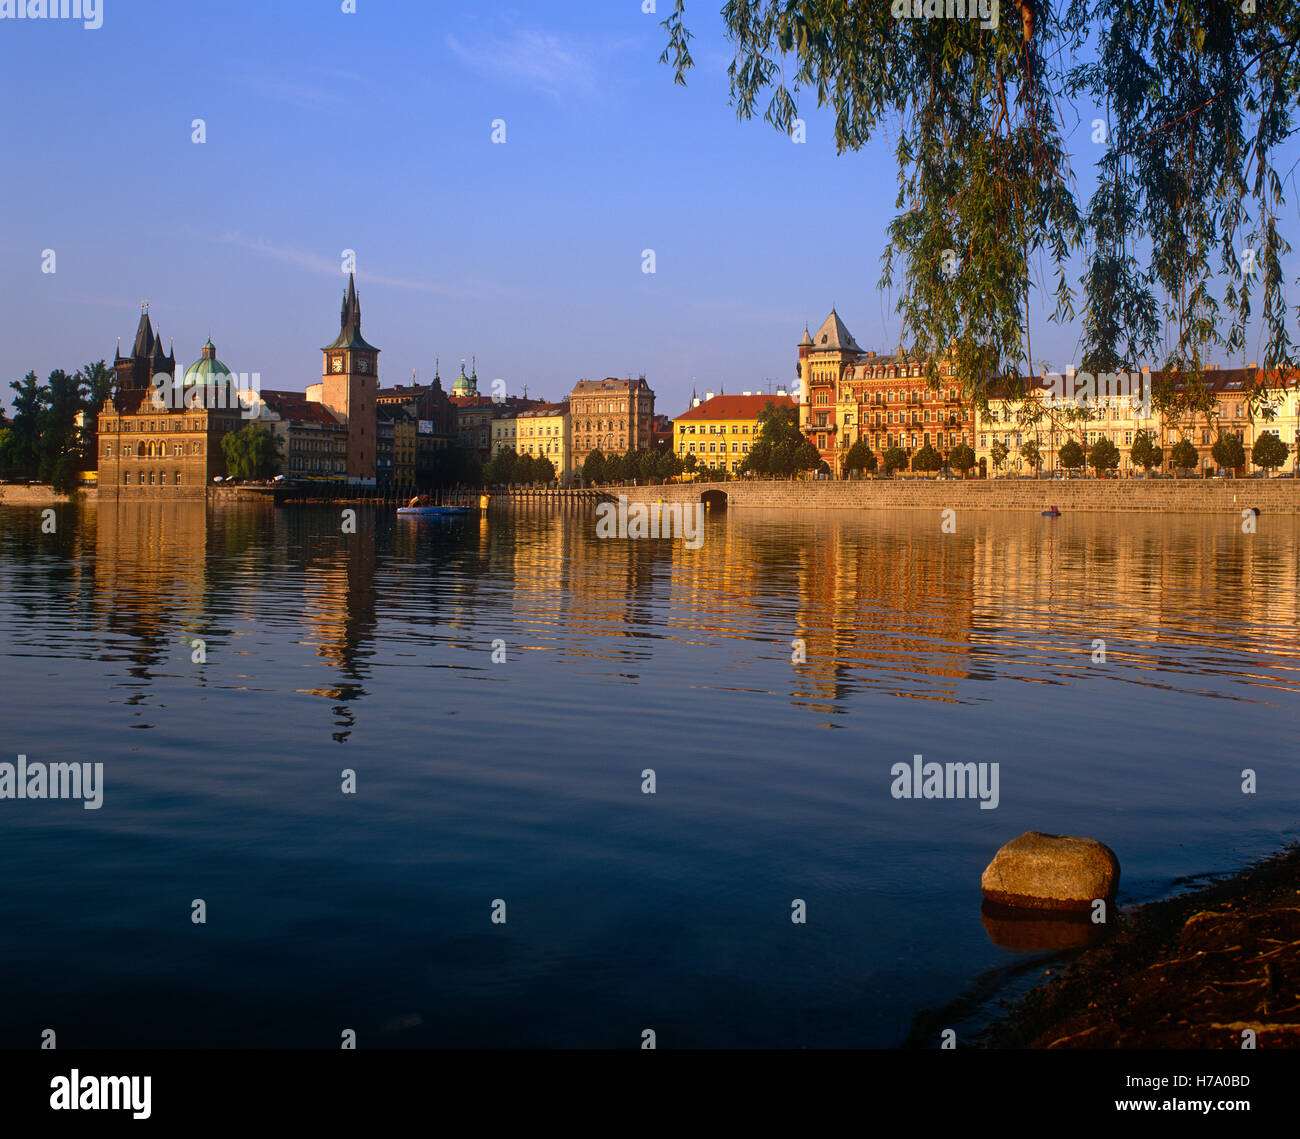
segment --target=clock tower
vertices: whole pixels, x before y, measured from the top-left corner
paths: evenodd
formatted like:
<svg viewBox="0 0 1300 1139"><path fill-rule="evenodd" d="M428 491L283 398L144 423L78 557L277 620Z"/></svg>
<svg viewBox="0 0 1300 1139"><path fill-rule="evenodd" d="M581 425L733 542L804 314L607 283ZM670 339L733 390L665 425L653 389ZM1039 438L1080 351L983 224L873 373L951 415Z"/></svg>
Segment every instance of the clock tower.
<svg viewBox="0 0 1300 1139"><path fill-rule="evenodd" d="M335 341L323 348L322 402L348 427L347 474L349 478L373 479L376 475L376 397L378 393L377 366L378 349L367 343L361 336L361 312L353 277L351 273L341 312L341 331Z"/></svg>

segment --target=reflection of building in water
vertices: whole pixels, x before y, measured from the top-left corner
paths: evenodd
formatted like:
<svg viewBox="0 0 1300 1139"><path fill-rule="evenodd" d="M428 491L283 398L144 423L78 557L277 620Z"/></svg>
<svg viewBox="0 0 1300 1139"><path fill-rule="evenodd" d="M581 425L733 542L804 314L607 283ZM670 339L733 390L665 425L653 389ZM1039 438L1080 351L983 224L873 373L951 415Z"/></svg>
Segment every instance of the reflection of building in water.
<svg viewBox="0 0 1300 1139"><path fill-rule="evenodd" d="M203 500L154 498L119 502L112 499L99 503L94 512L96 615L110 630L123 636L137 665L145 670L170 658L190 660L189 638L204 635L208 583L207 552L207 514Z"/></svg>
<svg viewBox="0 0 1300 1139"><path fill-rule="evenodd" d="M338 683L317 693L346 701L365 695L363 684L370 672L363 662L372 654L376 623L376 539L374 514L366 509L356 511L356 534L339 534L337 512L325 512L297 516L292 520L308 532L296 537L307 548L302 569L302 615L317 655L339 670Z"/></svg>
<svg viewBox="0 0 1300 1139"><path fill-rule="evenodd" d="M1108 654L1121 653L1132 659L1135 640L1157 655L1150 663L1157 668L1159 644L1185 644L1212 629L1240 639L1244 651L1269 651L1268 630L1293 631L1300 622L1300 568L1294 560L1294 522L1259 519L1255 535L1242 534L1239 519L1175 515L1132 516L1072 515L1068 521L992 515L970 517L975 560L973 601L976 613L996 613L996 624L978 624L973 635L978 644L1008 649L1025 661L1046 653L1072 666L1089 663L1094 639L1106 640ZM1282 652L1294 651L1279 639ZM1121 625L1113 613L1126 614Z"/></svg>
<svg viewBox="0 0 1300 1139"><path fill-rule="evenodd" d="M842 695L847 682L916 689L916 677L933 677L935 682L909 694L940 696L970 674L965 643L969 638L972 559L969 544L941 534L935 517L904 514L881 516L880 524L867 527L832 517L809 524L786 515L751 513L709 524L705 546L695 555L680 551L678 558L693 557L690 572L674 573L674 605L694 614L694 625L711 636L751 637L757 630L771 635L778 653L790 657L793 640L803 640L807 663L795 666L800 692L833 700Z"/></svg>

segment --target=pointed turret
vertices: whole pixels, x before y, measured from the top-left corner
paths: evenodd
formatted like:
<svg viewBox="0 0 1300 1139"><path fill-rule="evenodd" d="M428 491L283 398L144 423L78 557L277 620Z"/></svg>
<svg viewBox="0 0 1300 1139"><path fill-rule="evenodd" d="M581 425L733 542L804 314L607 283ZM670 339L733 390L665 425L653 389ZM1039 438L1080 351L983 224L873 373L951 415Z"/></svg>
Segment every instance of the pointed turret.
<svg viewBox="0 0 1300 1139"><path fill-rule="evenodd" d="M332 343L325 346L325 350L340 348L351 348L378 351L361 337L361 313L359 301L355 286L354 275L350 273L348 285L341 308L341 329L338 338Z"/></svg>
<svg viewBox="0 0 1300 1139"><path fill-rule="evenodd" d="M154 346L154 334L150 322L147 309L142 312L133 347L132 355L138 359L148 359L152 354Z"/></svg>

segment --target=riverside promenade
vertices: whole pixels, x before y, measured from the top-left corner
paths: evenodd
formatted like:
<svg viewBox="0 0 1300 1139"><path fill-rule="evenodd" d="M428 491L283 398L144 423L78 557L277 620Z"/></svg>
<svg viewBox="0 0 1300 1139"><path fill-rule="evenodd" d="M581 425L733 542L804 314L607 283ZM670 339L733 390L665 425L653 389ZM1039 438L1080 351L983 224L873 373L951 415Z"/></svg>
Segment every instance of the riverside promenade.
<svg viewBox="0 0 1300 1139"><path fill-rule="evenodd" d="M1239 512L1254 507L1262 514L1300 515L1300 480L1286 479L1140 480L888 480L739 480L722 483L687 483L641 486L610 486L582 491L492 490L492 506L557 504L563 499L594 501L626 495L630 502L705 503L712 509L872 510L877 509L1031 511L1036 513L1052 504L1064 512L1119 512L1217 514Z"/></svg>

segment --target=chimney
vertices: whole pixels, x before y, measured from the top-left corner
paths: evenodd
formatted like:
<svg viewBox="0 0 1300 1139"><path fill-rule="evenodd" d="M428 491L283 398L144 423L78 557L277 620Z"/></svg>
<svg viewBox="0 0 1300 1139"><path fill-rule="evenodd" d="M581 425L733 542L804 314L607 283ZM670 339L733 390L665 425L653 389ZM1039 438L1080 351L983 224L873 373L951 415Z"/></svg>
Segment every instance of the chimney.
<svg viewBox="0 0 1300 1139"><path fill-rule="evenodd" d="M778 388L775 394L779 397L787 397L787 391L783 388Z"/></svg>
<svg viewBox="0 0 1300 1139"><path fill-rule="evenodd" d="M1258 362L1252 362L1246 365L1248 370L1254 370L1258 368Z"/></svg>
<svg viewBox="0 0 1300 1139"><path fill-rule="evenodd" d="M755 394L751 391L745 390L742 394L747 397L752 395Z"/></svg>
<svg viewBox="0 0 1300 1139"><path fill-rule="evenodd" d="M705 400L706 401L710 400L714 398L714 393L711 391L706 391Z"/></svg>
<svg viewBox="0 0 1300 1139"><path fill-rule="evenodd" d="M697 396L693 398L692 407L696 407L700 406L702 402L700 398Z"/></svg>

